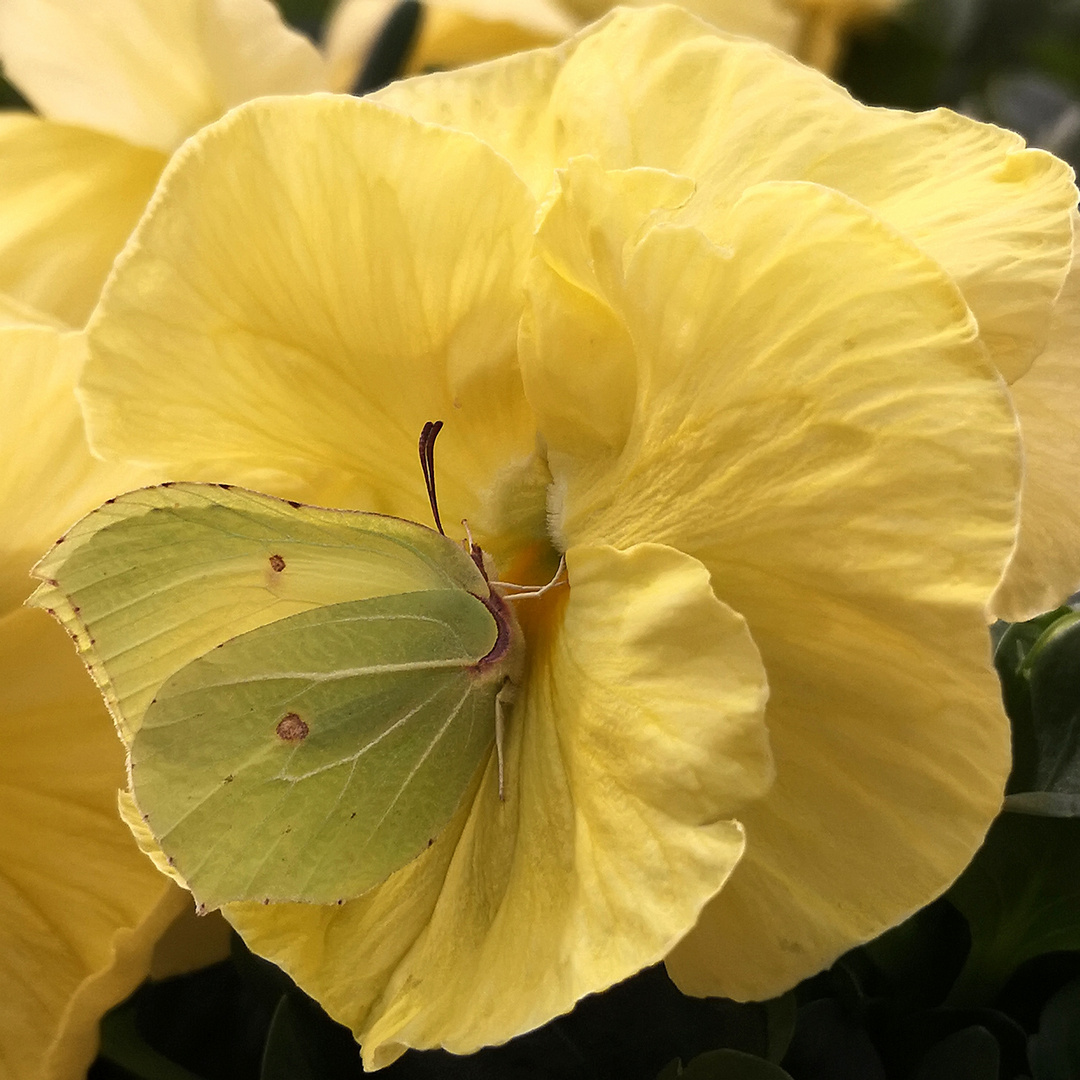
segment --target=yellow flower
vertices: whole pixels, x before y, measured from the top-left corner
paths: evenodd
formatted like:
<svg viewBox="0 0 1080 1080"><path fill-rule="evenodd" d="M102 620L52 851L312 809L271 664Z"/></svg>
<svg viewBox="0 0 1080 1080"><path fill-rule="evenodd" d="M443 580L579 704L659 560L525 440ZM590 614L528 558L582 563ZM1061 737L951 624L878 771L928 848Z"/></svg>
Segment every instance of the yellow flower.
<svg viewBox="0 0 1080 1080"><path fill-rule="evenodd" d="M405 69L408 75L457 67L560 41L616 6L609 0L425 0L415 42L408 54ZM834 71L848 27L887 15L899 7L903 0L679 0L679 6L725 31L768 42L827 72ZM341 0L333 11L326 30L326 47L332 88L342 92L352 89L375 40L399 0ZM623 6L649 7L663 0L623 0Z"/></svg>
<svg viewBox="0 0 1080 1080"><path fill-rule="evenodd" d="M184 895L148 866L116 813L116 791L124 782L124 760L98 693L88 685L66 637L43 613L19 609L31 589L29 567L66 525L116 490L149 481L147 470L103 464L90 456L73 388L84 342L63 328L82 324L97 300L108 270L143 211L168 157L187 136L240 101L263 94L321 89L323 64L312 46L282 25L273 6L263 0L93 0L0 0L0 54L6 74L42 114L6 113L0 116L0 287L3 358L0 375L6 412L0 439L0 520L3 524L0 618L7 725L0 807L10 827L0 857L4 888L0 896L0 987L9 1010L0 1040L0 1071L14 1079L82 1077L96 1052L98 1020L146 976L154 943L183 906Z"/></svg>
<svg viewBox="0 0 1080 1080"><path fill-rule="evenodd" d="M241 102L261 95L319 90L326 86L322 60L310 42L285 27L268 0L0 0L0 57L6 74L41 115L10 111L0 115L0 290L74 326L81 326L94 305L112 263L144 209L169 155L192 133Z"/></svg>
<svg viewBox="0 0 1080 1080"><path fill-rule="evenodd" d="M183 906L184 895L148 866L116 814L116 791L124 783L124 760L109 716L60 627L43 614L19 606L31 590L29 567L70 521L118 489L145 481L145 471L93 460L86 447L82 419L72 390L84 350L81 337L42 324L41 316L0 296L0 398L5 404L4 426L0 428L0 518L3 522L0 582L0 678L5 694L4 754L0 756L0 817L6 824L0 850L0 990L6 1014L0 1033L0 1064L8 1080L78 1080L96 1054L98 1019L146 976L154 942Z"/></svg>
<svg viewBox="0 0 1080 1080"><path fill-rule="evenodd" d="M456 67L563 40L616 5L609 0L425 0L416 42L408 55L405 72L412 74ZM332 86L340 92L352 89L375 38L399 0L343 0L335 8L327 26L325 44ZM790 52L795 51L803 18L787 6L786 0L681 0L680 6L728 32L754 37L771 43ZM649 6L658 0L629 0L629 6Z"/></svg>
<svg viewBox="0 0 1080 1080"><path fill-rule="evenodd" d="M594 153L607 168L647 165L689 175L699 187L689 218L711 235L711 204L763 179L801 180L834 187L874 210L935 258L960 286L992 359L1010 388L1025 437L1024 509L1017 548L991 605L992 615L1017 622L1054 607L1080 586L1080 500L1080 428L1073 419L1080 395L1080 366L1074 358L1080 319L1080 271L1070 270L1077 194L1070 169L1049 155L1025 151L1019 135L970 122L944 109L920 115L859 107L840 87L789 65L780 68L764 50L744 50L737 75L726 78L719 59L723 47L688 19L657 15L658 50L667 46L671 61L643 75L616 67L602 74L607 59L595 44L552 51L548 63L512 58L472 73L446 73L389 87L376 98L419 118L472 132L508 158L539 198L547 190L551 170L575 154ZM743 100L755 78L769 79L774 97L744 115ZM710 60L699 61L696 54L711 40ZM678 108L678 127L664 114ZM785 109L768 112L780 100Z"/></svg>
<svg viewBox="0 0 1080 1080"><path fill-rule="evenodd" d="M764 46L729 39L675 8L623 11L561 47L390 87L378 101L317 97L251 103L199 134L175 158L92 317L81 391L93 443L101 453L189 478L229 480L295 497L427 520L414 443L425 420L445 419L437 466L444 521L466 520L506 581L543 582L564 554L570 586L518 606L529 646L526 676L507 731L505 804L490 760L452 824L424 854L372 891L341 906L230 904L224 913L255 950L277 962L361 1040L367 1066L386 1064L411 1045L467 1052L541 1024L579 999L661 959L689 992L770 997L928 902L960 873L999 807L1010 740L988 659L984 614L1013 546L1021 466L1014 415L1002 382L1037 364L1068 265L1076 191L1066 166L1006 133L944 112L919 116L860 108L830 82Z"/></svg>

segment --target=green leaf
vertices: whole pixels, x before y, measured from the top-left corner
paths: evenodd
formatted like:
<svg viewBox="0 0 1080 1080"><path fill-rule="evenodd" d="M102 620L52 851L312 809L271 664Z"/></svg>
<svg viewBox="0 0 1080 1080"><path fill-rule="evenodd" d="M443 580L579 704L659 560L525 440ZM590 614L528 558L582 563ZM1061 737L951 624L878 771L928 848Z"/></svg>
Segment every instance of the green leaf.
<svg viewBox="0 0 1080 1080"><path fill-rule="evenodd" d="M683 1080L791 1080L790 1075L778 1065L747 1053L730 1049L722 1049L704 1053L692 1059L683 1069L680 1075Z"/></svg>
<svg viewBox="0 0 1080 1080"><path fill-rule="evenodd" d="M996 820L974 861L946 895L967 918L973 943L966 963L949 997L950 1006L989 1004L1019 964L1043 953L1080 948L1080 922L1075 915L1080 908L1080 819L1003 814Z"/></svg>
<svg viewBox="0 0 1080 1080"><path fill-rule="evenodd" d="M103 1017L100 1026L100 1055L142 1080L202 1080L202 1078L172 1061L145 1042L137 1027L135 1003L126 1003L112 1010Z"/></svg>
<svg viewBox="0 0 1080 1080"><path fill-rule="evenodd" d="M1029 1040L1029 1054L1034 1080L1073 1080L1080 1075L1080 979L1076 979L1066 985L1046 1003L1041 1014L1038 1032Z"/></svg>
<svg viewBox="0 0 1080 1080"><path fill-rule="evenodd" d="M1080 817L1080 794L1050 791L1018 792L1005 797L1004 809L1011 812L1050 817Z"/></svg>
<svg viewBox="0 0 1080 1080"><path fill-rule="evenodd" d="M939 898L901 923L861 948L887 981L888 989L907 1010L933 1008L943 1002L963 967L970 948L970 936L966 920L945 898Z"/></svg>
<svg viewBox="0 0 1080 1080"><path fill-rule="evenodd" d="M957 1031L936 1044L925 1056L911 1080L998 1080L1001 1054L997 1041L987 1029L976 1025Z"/></svg>
<svg viewBox="0 0 1080 1080"><path fill-rule="evenodd" d="M259 1080L319 1080L304 1050L298 1023L287 995L281 998L272 1018L266 1041Z"/></svg>
<svg viewBox="0 0 1080 1080"><path fill-rule="evenodd" d="M1012 725L1013 764L1007 787L1008 793L1038 790L1036 779L1039 768L1039 745L1034 721L1028 659L1035 647L1049 630L1063 618L1069 618L1074 614L1070 608L1061 608L1023 623L1011 624L997 623L994 630L1001 628L994 650L994 662L1001 681L1004 704Z"/></svg>
<svg viewBox="0 0 1080 1080"><path fill-rule="evenodd" d="M774 1063L781 1062L790 1044L796 1026L798 1006L795 994L793 991L765 1003L767 1018L768 1060Z"/></svg>
<svg viewBox="0 0 1080 1080"><path fill-rule="evenodd" d="M1049 792L1069 797L1055 802L1058 817L1080 802L1080 643L1080 613L1069 611L1045 629L1025 657L1021 670L1029 685L1031 738L1036 753L1026 791Z"/></svg>
<svg viewBox="0 0 1080 1080"><path fill-rule="evenodd" d="M358 95L374 92L402 75L409 57L419 38L424 12L423 6L415 0L400 0L390 11L369 49L367 57L352 92Z"/></svg>
<svg viewBox="0 0 1080 1080"><path fill-rule="evenodd" d="M521 630L464 548L431 529L384 516L304 507L237 489L179 483L132 492L87 515L42 561L35 571L45 582L32 601L52 611L76 639L127 739L132 792L149 830L202 905L209 909L234 900L337 902L362 894L426 849L444 828L488 755L495 735L498 695L516 673Z"/></svg>

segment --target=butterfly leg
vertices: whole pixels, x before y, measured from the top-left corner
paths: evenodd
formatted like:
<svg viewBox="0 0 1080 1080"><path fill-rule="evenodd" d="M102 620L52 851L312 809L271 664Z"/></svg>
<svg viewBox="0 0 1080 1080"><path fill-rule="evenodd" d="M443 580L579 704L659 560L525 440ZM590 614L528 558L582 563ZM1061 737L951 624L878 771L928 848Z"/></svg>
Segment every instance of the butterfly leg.
<svg viewBox="0 0 1080 1080"><path fill-rule="evenodd" d="M495 739L498 769L498 791L500 801L505 801L504 765L504 740L506 719L511 709L517 689L508 678L496 696L495 703Z"/></svg>

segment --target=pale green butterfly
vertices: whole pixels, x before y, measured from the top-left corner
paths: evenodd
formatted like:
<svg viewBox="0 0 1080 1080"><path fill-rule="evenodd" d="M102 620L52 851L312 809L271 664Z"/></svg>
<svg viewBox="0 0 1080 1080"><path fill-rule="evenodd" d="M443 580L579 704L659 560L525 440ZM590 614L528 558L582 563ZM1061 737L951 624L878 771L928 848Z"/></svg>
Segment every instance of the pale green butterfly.
<svg viewBox="0 0 1080 1080"><path fill-rule="evenodd" d="M502 797L502 726L522 665L522 635L510 606L487 579L480 550L447 539L438 518L432 455L440 424L427 424L419 446L437 530L388 516L311 507L224 485L166 484L120 495L79 521L33 569L43 583L28 602L51 612L69 631L100 688L128 749L129 778L134 799L156 841L206 911L236 900L339 902L360 895L420 854L448 823L496 740Z"/></svg>

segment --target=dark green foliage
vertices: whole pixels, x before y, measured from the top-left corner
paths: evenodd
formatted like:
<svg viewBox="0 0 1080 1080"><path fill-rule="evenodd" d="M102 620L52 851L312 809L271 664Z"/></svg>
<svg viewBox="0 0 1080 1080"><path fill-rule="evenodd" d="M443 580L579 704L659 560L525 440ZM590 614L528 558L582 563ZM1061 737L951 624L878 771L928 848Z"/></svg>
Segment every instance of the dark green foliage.
<svg viewBox="0 0 1080 1080"><path fill-rule="evenodd" d="M854 35L838 78L860 99L869 103L918 109L945 105L1020 132L1032 144L1048 149L1076 165L1080 159L1080 6L1073 0L912 0L894 20L868 26Z"/></svg>
<svg viewBox="0 0 1080 1080"><path fill-rule="evenodd" d="M423 6L416 0L400 0L391 11L375 39L352 92L361 95L374 92L401 76L405 70L407 58L419 37L423 15Z"/></svg>
<svg viewBox="0 0 1080 1080"><path fill-rule="evenodd" d="M1034 1080L1073 1080L1080 1075L1080 979L1074 979L1055 994L1046 1004L1042 1011L1038 1030L1029 1041L1029 1052Z"/></svg>

